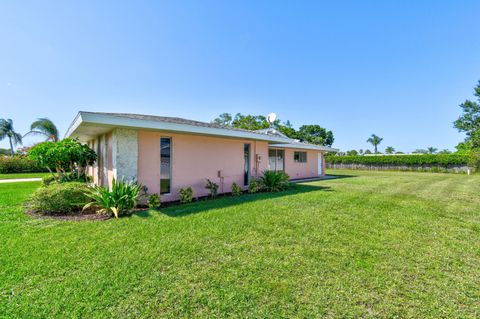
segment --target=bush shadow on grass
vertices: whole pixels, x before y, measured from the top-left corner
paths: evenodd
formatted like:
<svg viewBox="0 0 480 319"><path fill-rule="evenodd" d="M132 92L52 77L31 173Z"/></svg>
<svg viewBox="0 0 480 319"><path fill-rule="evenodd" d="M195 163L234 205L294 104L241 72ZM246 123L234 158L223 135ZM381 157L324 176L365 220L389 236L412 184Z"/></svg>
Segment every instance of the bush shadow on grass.
<svg viewBox="0 0 480 319"><path fill-rule="evenodd" d="M187 204L181 204L169 206L156 211L154 210L146 210L134 213L130 216L137 216L143 218L147 218L152 216L157 213L166 215L170 217L183 217L189 215L205 212L214 209L224 208L236 205L258 201L267 200L275 198L316 191L332 191L329 187L317 185L305 184L293 184L288 190L279 192L264 192L252 194L245 193L239 196L226 196L211 200L212 199L203 199Z"/></svg>

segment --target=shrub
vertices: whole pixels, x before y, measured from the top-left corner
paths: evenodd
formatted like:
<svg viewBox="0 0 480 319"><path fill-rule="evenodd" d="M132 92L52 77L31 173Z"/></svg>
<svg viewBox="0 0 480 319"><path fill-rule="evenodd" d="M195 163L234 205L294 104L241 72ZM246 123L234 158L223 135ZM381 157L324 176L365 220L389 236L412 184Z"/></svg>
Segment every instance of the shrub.
<svg viewBox="0 0 480 319"><path fill-rule="evenodd" d="M0 174L16 173L39 172L47 172L47 169L40 166L34 161L31 160L24 156L18 156L8 157L0 155Z"/></svg>
<svg viewBox="0 0 480 319"><path fill-rule="evenodd" d="M82 144L74 139L67 138L57 142L45 142L37 144L28 151L28 157L38 165L47 169L51 172L56 171L60 180L65 173L77 173L78 177L84 175L87 165L91 165L96 161L97 157L96 153L85 144Z"/></svg>
<svg viewBox="0 0 480 319"><path fill-rule="evenodd" d="M56 181L56 177L52 175L47 175L42 178L42 186L46 187L50 185L51 184Z"/></svg>
<svg viewBox="0 0 480 319"><path fill-rule="evenodd" d="M191 187L187 187L189 188L181 188L179 191L179 199L181 203L187 203L192 202L193 198L193 191Z"/></svg>
<svg viewBox="0 0 480 319"><path fill-rule="evenodd" d="M74 182L84 183L93 181L91 180L93 179L89 176L84 174L79 177L78 178L77 173L69 173L62 175L62 177L58 179L58 175L48 175L42 178L42 186L47 186L55 182L61 183Z"/></svg>
<svg viewBox="0 0 480 319"><path fill-rule="evenodd" d="M260 177L260 182L262 186L265 190L270 192L281 191L287 189L289 186L289 177L285 172L281 171L264 171L262 177Z"/></svg>
<svg viewBox="0 0 480 319"><path fill-rule="evenodd" d="M218 191L219 185L213 182L209 179L207 179L207 183L205 187L207 189L210 191L210 197L212 198L214 198L218 195Z"/></svg>
<svg viewBox="0 0 480 319"><path fill-rule="evenodd" d="M78 174L77 172L70 172L62 175L58 180L60 183L71 182L84 182L82 183L91 182L92 180L92 178L84 173L83 173L79 175Z"/></svg>
<svg viewBox="0 0 480 319"><path fill-rule="evenodd" d="M241 195L243 191L242 190L241 188L237 183L233 182L231 186L231 189L232 195L237 196Z"/></svg>
<svg viewBox="0 0 480 319"><path fill-rule="evenodd" d="M260 190L260 186L256 179L252 178L249 183L248 190L249 193L255 193L259 191Z"/></svg>
<svg viewBox="0 0 480 319"><path fill-rule="evenodd" d="M148 198L148 207L152 209L156 209L160 208L161 204L161 200L159 195L155 193L156 194L151 194Z"/></svg>
<svg viewBox="0 0 480 319"><path fill-rule="evenodd" d="M473 170L475 172L480 172L480 152L471 152L471 153L469 156L469 165Z"/></svg>
<svg viewBox="0 0 480 319"><path fill-rule="evenodd" d="M424 154L420 155L399 155L377 156L329 156L325 157L327 163L338 164L352 164L375 165L393 165L416 166L436 166L447 167L450 165L467 165L469 161L468 155L458 154Z"/></svg>
<svg viewBox="0 0 480 319"><path fill-rule="evenodd" d="M73 182L62 184L54 183L48 186L39 188L31 197L30 204L32 209L43 214L51 214L70 213L81 210L90 200L86 193L88 189L87 185L83 183L77 183Z"/></svg>
<svg viewBox="0 0 480 319"><path fill-rule="evenodd" d="M84 206L84 209L88 208L92 206L96 206L100 208L97 212L102 213L113 213L116 218L132 209L135 205L140 192L141 186L134 181L127 181L121 180L117 181L113 178L112 183L112 189L110 192L106 187L100 186L96 186L90 187L89 191L86 195L94 201Z"/></svg>

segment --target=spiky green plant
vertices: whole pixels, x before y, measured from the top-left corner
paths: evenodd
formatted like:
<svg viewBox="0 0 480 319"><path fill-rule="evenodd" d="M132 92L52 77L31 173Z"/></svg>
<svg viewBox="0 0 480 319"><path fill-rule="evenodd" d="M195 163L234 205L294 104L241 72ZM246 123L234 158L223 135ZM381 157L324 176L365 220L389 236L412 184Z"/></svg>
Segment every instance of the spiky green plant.
<svg viewBox="0 0 480 319"><path fill-rule="evenodd" d="M102 186L92 186L86 195L94 201L84 206L84 209L94 206L99 207L98 213L112 213L117 218L122 214L130 210L135 206L141 187L136 181L126 181L123 179L117 181L113 177L112 184L112 189L111 191Z"/></svg>
<svg viewBox="0 0 480 319"><path fill-rule="evenodd" d="M231 186L231 191L232 195L237 196L241 195L242 193L242 188L235 182L233 182Z"/></svg>
<svg viewBox="0 0 480 319"><path fill-rule="evenodd" d="M285 172L281 171L274 171L268 170L263 172L263 176L261 176L259 180L261 185L266 191L271 192L281 191L287 189L289 186L289 176Z"/></svg>
<svg viewBox="0 0 480 319"><path fill-rule="evenodd" d="M209 179L207 179L207 182L205 188L209 190L210 192L210 196L211 198L215 198L218 194L218 191L219 185L214 182L213 182Z"/></svg>

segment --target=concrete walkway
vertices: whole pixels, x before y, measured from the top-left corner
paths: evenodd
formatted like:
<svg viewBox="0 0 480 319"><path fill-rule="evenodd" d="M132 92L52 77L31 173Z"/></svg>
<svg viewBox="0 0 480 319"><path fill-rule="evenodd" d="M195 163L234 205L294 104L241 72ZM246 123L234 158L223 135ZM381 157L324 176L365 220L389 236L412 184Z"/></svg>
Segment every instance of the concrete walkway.
<svg viewBox="0 0 480 319"><path fill-rule="evenodd" d="M8 183L23 182L40 181L43 179L39 178L23 178L21 179L2 179L1 178L0 183Z"/></svg>
<svg viewBox="0 0 480 319"><path fill-rule="evenodd" d="M334 175L324 175L326 176L310 178L300 179L295 179L290 181L296 183L305 182L309 182L322 180L326 180L338 178L338 176Z"/></svg>

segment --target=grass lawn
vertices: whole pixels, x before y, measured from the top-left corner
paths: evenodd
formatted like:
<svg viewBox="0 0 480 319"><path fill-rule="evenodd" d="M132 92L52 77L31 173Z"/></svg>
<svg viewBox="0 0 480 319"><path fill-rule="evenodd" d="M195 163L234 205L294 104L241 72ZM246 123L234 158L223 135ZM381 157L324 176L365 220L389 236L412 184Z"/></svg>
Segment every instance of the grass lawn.
<svg viewBox="0 0 480 319"><path fill-rule="evenodd" d="M14 173L10 174L0 174L0 180L11 179L31 178L41 178L50 174L51 173Z"/></svg>
<svg viewBox="0 0 480 319"><path fill-rule="evenodd" d="M122 318L127 317L272 317L329 317L472 318L480 316L480 176L399 172L329 171L345 175L345 178L301 184L284 193L249 195L165 208L161 212L147 211L130 217L107 221L67 222L30 218L22 213L22 202L40 183L0 184L0 316L25 318L48 317Z"/></svg>

